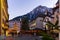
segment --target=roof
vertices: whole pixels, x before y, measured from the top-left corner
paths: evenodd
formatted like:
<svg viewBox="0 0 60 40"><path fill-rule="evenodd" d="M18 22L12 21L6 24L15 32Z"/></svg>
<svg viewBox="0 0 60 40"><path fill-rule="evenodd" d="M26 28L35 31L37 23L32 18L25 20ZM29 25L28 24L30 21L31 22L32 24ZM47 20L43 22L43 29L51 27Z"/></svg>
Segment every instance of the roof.
<svg viewBox="0 0 60 40"><path fill-rule="evenodd" d="M57 8L58 10L59 8L59 6L57 6L53 8L53 12L55 12Z"/></svg>
<svg viewBox="0 0 60 40"><path fill-rule="evenodd" d="M56 7L53 8L53 12L55 12L57 8L58 10L59 6L59 0L58 0L56 4Z"/></svg>
<svg viewBox="0 0 60 40"><path fill-rule="evenodd" d="M58 0L56 4L56 5L59 4L59 0Z"/></svg>

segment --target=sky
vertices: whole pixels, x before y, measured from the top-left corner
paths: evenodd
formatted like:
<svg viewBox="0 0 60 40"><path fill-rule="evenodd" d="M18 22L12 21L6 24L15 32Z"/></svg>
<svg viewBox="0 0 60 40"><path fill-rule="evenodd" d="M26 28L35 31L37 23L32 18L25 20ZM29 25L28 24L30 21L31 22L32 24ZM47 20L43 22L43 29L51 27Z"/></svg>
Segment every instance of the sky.
<svg viewBox="0 0 60 40"><path fill-rule="evenodd" d="M28 13L38 6L40 5L45 6L51 8L53 8L54 7L56 2L58 1L56 0L8 0L8 7L9 19L10 20L18 16L21 16Z"/></svg>

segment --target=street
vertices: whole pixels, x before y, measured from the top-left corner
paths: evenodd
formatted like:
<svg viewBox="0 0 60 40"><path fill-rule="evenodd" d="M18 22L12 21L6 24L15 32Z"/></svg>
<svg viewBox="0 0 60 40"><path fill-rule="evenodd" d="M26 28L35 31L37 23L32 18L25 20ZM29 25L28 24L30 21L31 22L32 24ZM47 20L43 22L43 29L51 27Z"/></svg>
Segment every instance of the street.
<svg viewBox="0 0 60 40"><path fill-rule="evenodd" d="M42 40L42 37L40 36L33 36L25 35L23 35L21 36L10 37L5 37L7 38L3 40Z"/></svg>

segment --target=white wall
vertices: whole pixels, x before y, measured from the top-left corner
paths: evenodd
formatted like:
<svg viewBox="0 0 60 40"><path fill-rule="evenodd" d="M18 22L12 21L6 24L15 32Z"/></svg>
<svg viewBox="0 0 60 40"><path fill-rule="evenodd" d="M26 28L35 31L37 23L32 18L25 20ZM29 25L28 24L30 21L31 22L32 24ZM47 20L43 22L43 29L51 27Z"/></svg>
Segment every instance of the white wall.
<svg viewBox="0 0 60 40"><path fill-rule="evenodd" d="M43 21L42 23L43 18L42 17L38 17L36 20L36 28L43 28Z"/></svg>

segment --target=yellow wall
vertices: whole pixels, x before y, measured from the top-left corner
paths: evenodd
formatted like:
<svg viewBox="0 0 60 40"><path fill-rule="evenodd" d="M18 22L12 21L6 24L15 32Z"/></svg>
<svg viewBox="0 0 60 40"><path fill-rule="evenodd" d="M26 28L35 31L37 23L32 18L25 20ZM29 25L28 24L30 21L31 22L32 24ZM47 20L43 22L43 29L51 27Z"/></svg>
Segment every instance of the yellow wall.
<svg viewBox="0 0 60 40"><path fill-rule="evenodd" d="M1 27L1 0L0 1L0 29ZM1 34L1 28L0 30L0 36Z"/></svg>
<svg viewBox="0 0 60 40"><path fill-rule="evenodd" d="M9 19L8 9L7 0L1 0L1 32L2 30L1 34L2 35L4 35L4 29L9 29L8 28L8 24L7 23L9 22L7 22ZM3 28L3 29L2 29L2 28Z"/></svg>

